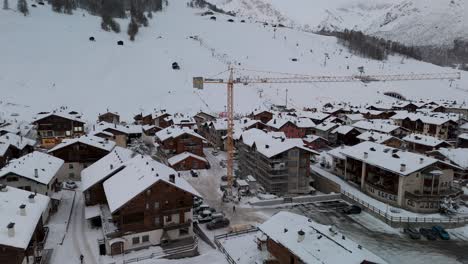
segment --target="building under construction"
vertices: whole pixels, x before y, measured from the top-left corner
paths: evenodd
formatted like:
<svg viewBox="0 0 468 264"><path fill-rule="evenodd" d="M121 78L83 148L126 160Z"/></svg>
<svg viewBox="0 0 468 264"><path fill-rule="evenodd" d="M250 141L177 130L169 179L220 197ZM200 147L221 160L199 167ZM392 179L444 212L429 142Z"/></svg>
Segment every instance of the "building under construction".
<svg viewBox="0 0 468 264"><path fill-rule="evenodd" d="M257 129L250 129L243 133L239 141L238 146L239 159L238 161L240 173L242 178L252 175L265 189L266 192L280 195L293 194L302 194L310 192L309 182L310 178L310 156L318 153L305 147L301 139L287 139L284 134L275 132L266 133Z"/></svg>

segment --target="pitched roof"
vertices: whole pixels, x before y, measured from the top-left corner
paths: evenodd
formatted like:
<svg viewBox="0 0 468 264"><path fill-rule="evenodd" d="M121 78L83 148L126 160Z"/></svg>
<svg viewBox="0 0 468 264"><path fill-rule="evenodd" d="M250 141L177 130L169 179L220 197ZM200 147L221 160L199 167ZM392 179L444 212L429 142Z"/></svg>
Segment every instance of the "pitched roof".
<svg viewBox="0 0 468 264"><path fill-rule="evenodd" d="M457 137L461 139L468 140L468 133L464 133L462 134L461 134Z"/></svg>
<svg viewBox="0 0 468 264"><path fill-rule="evenodd" d="M384 133L390 133L401 127L395 125L381 122L374 122L368 121L362 120L364 121L359 121L353 124L352 126L359 129L376 131Z"/></svg>
<svg viewBox="0 0 468 264"><path fill-rule="evenodd" d="M115 130L128 135L129 134L142 134L142 126L140 125L129 124L129 125L114 124L105 122L100 122L95 125L94 124L94 128L92 132L93 134L106 130Z"/></svg>
<svg viewBox="0 0 468 264"><path fill-rule="evenodd" d="M343 126L340 126L334 129L331 133L337 133L343 135L345 135L349 133L356 128L353 128L355 127L345 125L341 125Z"/></svg>
<svg viewBox="0 0 468 264"><path fill-rule="evenodd" d="M271 217L265 222L259 226L260 230L273 241L283 246L300 259L304 263L322 263L326 264L343 263L348 263L357 264L364 263L365 260L375 263L384 263L386 262L364 248L359 249L359 245L355 242L348 238L342 239L342 234L332 230L330 226L323 225L319 224L304 216L284 211L281 211ZM303 241L298 240L300 231L303 235Z"/></svg>
<svg viewBox="0 0 468 264"><path fill-rule="evenodd" d="M81 172L82 186L83 191L85 191L99 182L103 180L120 169L127 164L125 163L130 160L135 154L134 152L128 149L117 146L108 154L85 169Z"/></svg>
<svg viewBox="0 0 468 264"><path fill-rule="evenodd" d="M113 141L112 141L95 136L86 135L76 138L68 139L64 139L61 143L57 145L53 148L48 151L48 153L50 153L66 147L74 144L78 143L90 146L107 151L111 151L115 146L117 144Z"/></svg>
<svg viewBox="0 0 468 264"><path fill-rule="evenodd" d="M19 136L15 134L9 133L8 133L1 136L0 137L0 156L3 156L8 148L11 146L21 150L28 146L34 147L36 143L36 141L25 137Z"/></svg>
<svg viewBox="0 0 468 264"><path fill-rule="evenodd" d="M359 139L365 141L369 141L377 143L382 144L391 139L394 138L393 136L388 134L376 132L374 131L367 131L356 137Z"/></svg>
<svg viewBox="0 0 468 264"><path fill-rule="evenodd" d="M26 249L30 243L36 227L44 212L47 210L50 198L44 195L39 194L35 194L34 201L34 203L30 203L28 197L34 193L7 186L5 191L0 191L0 210L1 214L0 219L0 245L10 246L15 248ZM7 225L10 223L14 223L14 228L15 232L13 237L9 237L7 230ZM25 204L26 215L21 215L19 207Z"/></svg>
<svg viewBox="0 0 468 264"><path fill-rule="evenodd" d="M458 148L454 149L446 148L441 148L437 150L437 152L444 156L453 163L458 166L466 170L468 169L468 148Z"/></svg>
<svg viewBox="0 0 468 264"><path fill-rule="evenodd" d="M442 144L451 145L445 141L439 139L435 137L425 135L417 134L411 134L401 139L404 141L418 144L431 147L435 147L440 145Z"/></svg>
<svg viewBox="0 0 468 264"><path fill-rule="evenodd" d="M179 154L178 154L168 159L168 163L172 166L190 157L203 161L207 163L209 162L204 158L200 156L194 154L190 152L184 152Z"/></svg>
<svg viewBox="0 0 468 264"><path fill-rule="evenodd" d="M182 135L187 134L200 139L205 140L202 136L198 134L193 130L189 128L185 127L170 126L157 132L155 135L160 141L165 141L171 138L176 138Z"/></svg>
<svg viewBox="0 0 468 264"><path fill-rule="evenodd" d="M344 156L352 158L397 174L405 176L425 168L438 162L437 160L429 157L410 152L404 151L368 141L366 141L357 145L346 148L340 151ZM406 169L401 172L401 166L402 164L406 165ZM367 157L365 157L365 153L367 153Z"/></svg>
<svg viewBox="0 0 468 264"><path fill-rule="evenodd" d="M454 122L458 122L460 118L460 114L446 113L411 113L404 111L400 111L402 112L397 112L397 114L391 117L391 119L396 120L400 120L408 118L412 121L420 120L424 123L428 124L441 125L445 123L450 121Z"/></svg>
<svg viewBox="0 0 468 264"><path fill-rule="evenodd" d="M72 120L76 122L85 123L85 121L81 119L81 115L79 113L75 114L71 114L73 113L73 111L66 113L68 112L60 111L55 111L51 112L46 112L37 114L35 118L34 116L34 123L35 123L43 119L47 118L51 116L56 116L70 120Z"/></svg>
<svg viewBox="0 0 468 264"><path fill-rule="evenodd" d="M114 212L141 193L153 185L157 182L162 181L174 186L195 196L200 196L200 194L186 181L183 178L177 177L178 173L171 168L154 160L148 156L138 155L128 161L126 167L105 181L103 185L108 204L111 212ZM175 184L170 181L170 175L175 175Z"/></svg>
<svg viewBox="0 0 468 264"><path fill-rule="evenodd" d="M365 120L365 117L360 113L358 114L347 114L346 116L349 120L354 121L358 121Z"/></svg>
<svg viewBox="0 0 468 264"><path fill-rule="evenodd" d="M275 115L267 124L269 126L274 128L279 129L288 123L288 122L298 127L299 128L310 128L315 127L315 124L311 119L307 118L299 118L291 116L284 115L282 116Z"/></svg>
<svg viewBox="0 0 468 264"><path fill-rule="evenodd" d="M317 152L304 146L304 143L302 139L294 138L278 137L278 134L268 133L258 129L251 129L246 131L242 135L242 141L247 145L252 146L255 144L257 151L261 153L265 156L269 158L289 150L293 148L298 148L309 152L314 154L318 154Z"/></svg>
<svg viewBox="0 0 468 264"><path fill-rule="evenodd" d="M323 123L316 125L315 128L317 130L323 131L325 132L335 128L336 127L340 126L339 125L335 123L327 122L323 122Z"/></svg>
<svg viewBox="0 0 468 264"><path fill-rule="evenodd" d="M47 154L40 152L36 151L26 155L17 159L11 160L7 166L3 167L0 171L0 177L3 177L8 174L12 173L17 175L46 185L50 183L55 175L56 175L64 163L63 160Z"/></svg>

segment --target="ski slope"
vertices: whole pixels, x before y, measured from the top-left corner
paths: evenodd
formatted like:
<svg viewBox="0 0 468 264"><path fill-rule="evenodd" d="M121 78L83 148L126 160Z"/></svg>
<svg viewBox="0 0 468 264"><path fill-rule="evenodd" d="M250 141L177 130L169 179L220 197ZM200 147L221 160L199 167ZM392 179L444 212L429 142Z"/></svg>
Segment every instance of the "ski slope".
<svg viewBox="0 0 468 264"><path fill-rule="evenodd" d="M192 89L192 76L227 78L227 74L215 75L226 70L230 62L247 69L317 75L351 75L357 73L357 67L364 66L367 74L384 74L436 72L452 72L453 70L394 56L383 63L353 56L332 37L326 37L285 28L274 29L256 22L252 19L242 23L235 17L235 23L227 22L228 17L217 15L217 22L199 15L203 10L187 8L185 0L171 1L164 12L156 14L147 28L141 28L134 42L130 42L126 33L128 20L118 20L123 32L119 34L105 32L100 29L100 18L90 15L83 11L77 11L72 15L54 13L48 5L30 9L30 15L25 17L13 10L0 10L1 45L0 82L0 118L16 118L28 120L35 113L64 105L82 112L87 120L94 121L98 114L108 109L120 112L124 119L130 119L132 115L144 110L163 109L173 112L193 113L202 110L215 113L225 111L226 92L224 86L208 85L201 91ZM288 89L288 105L298 107L313 107L329 101L343 101L358 104L391 99L382 94L387 91L395 91L415 100L420 98L468 100L468 75L464 73L461 81L435 81L379 83L328 83L275 85L271 84L240 86L235 87L235 108L238 113L247 113L256 108L285 103L286 89ZM171 63L177 61L181 67L180 71L171 70ZM125 46L116 46L117 40L125 40ZM262 73L249 73L252 77L266 75ZM97 41L91 42L87 39L93 35ZM330 54L325 65L325 53ZM292 62L290 58L297 58L298 62ZM198 41L189 37L197 35Z"/></svg>

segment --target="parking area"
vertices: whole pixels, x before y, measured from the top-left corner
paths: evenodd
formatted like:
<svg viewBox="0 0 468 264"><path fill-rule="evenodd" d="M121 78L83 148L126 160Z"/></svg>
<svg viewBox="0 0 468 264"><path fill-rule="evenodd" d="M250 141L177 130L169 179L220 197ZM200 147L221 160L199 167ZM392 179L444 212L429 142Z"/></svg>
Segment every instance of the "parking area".
<svg viewBox="0 0 468 264"><path fill-rule="evenodd" d="M430 241L423 237L418 240L411 239L407 234L403 233L403 229L393 228L387 225L366 212L358 214L346 214L341 211L349 205L346 201L340 200L297 205L286 207L289 211L304 215L322 224L333 225L356 242L360 243L370 250L376 253L390 263L426 263L430 262L435 263L468 263L468 255L466 252L467 239L449 231L453 239L447 241L439 239L434 241Z"/></svg>

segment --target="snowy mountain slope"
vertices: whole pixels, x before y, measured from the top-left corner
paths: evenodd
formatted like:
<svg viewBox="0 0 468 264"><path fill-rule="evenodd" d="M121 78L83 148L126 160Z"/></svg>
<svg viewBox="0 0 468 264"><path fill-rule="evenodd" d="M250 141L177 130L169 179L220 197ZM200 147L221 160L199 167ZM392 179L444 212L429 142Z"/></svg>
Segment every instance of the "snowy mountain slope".
<svg viewBox="0 0 468 264"><path fill-rule="evenodd" d="M226 21L229 17L219 16L217 22L199 15L201 10L187 8L186 1L172 1L165 12L157 14L148 28L141 28L134 42L130 42L125 32L128 21L119 20L123 32L119 34L105 32L99 29L100 18L77 12L71 16L52 12L49 5L30 9L31 14L25 17L11 10L0 10L0 28L4 29L0 35L1 50L0 77L1 101L25 105L24 118L33 113L65 105L83 112L88 120L94 121L97 114L109 108L114 111L118 111L127 119L144 109L165 108L171 111L195 112L202 109L211 112L225 111L225 86L208 85L201 91L192 89L192 77L197 76L211 77L226 69L229 62L240 63L242 68L319 75L354 75L358 66L364 66L368 74L424 72L449 72L453 70L411 60L404 60L400 57L391 57L385 63L364 59L351 55L336 43L336 39L284 28L273 29L257 23L230 23ZM237 86L235 92L236 111L246 113L260 106L285 102L285 89L289 89L289 104L297 107L310 106L329 101L346 101L361 104L378 100L391 100L381 94L387 91L397 91L410 98L457 99L468 98L467 83L467 74L463 74L464 79L457 81L450 87L448 81L397 82L393 83L337 83ZM181 71L175 71L169 67L175 60L181 65ZM116 46L117 40L125 40L125 46ZM324 53L330 56L324 67ZM95 36L96 42L87 41L90 36ZM197 35L200 42L188 37ZM9 112L20 111L18 106ZM298 62L292 62L290 58L298 58ZM218 77L228 77L224 74Z"/></svg>
<svg viewBox="0 0 468 264"><path fill-rule="evenodd" d="M241 15L247 14L265 20L276 20L285 22L290 25L307 29L318 30L322 29L335 30L351 29L360 30L378 36L411 45L451 45L456 38L468 38L468 0L438 0L434 1L420 0L318 0L295 0L291 1L273 0L210 0L226 10L236 11Z"/></svg>

